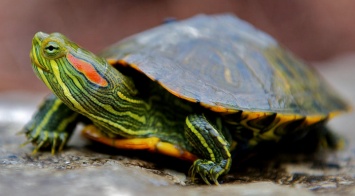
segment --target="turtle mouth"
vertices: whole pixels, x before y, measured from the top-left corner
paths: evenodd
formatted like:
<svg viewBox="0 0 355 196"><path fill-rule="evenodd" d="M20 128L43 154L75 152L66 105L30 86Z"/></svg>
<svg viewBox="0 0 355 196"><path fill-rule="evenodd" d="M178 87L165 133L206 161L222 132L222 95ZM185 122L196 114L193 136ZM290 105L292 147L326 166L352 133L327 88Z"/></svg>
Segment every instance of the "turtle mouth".
<svg viewBox="0 0 355 196"><path fill-rule="evenodd" d="M37 59L35 58L34 57L31 51L30 56L32 64L32 67L38 69L40 69L45 72L50 73L49 69L39 63Z"/></svg>
<svg viewBox="0 0 355 196"><path fill-rule="evenodd" d="M51 73L51 71L43 66L37 62L36 61L32 61L32 66L43 71L43 72L50 73Z"/></svg>
<svg viewBox="0 0 355 196"><path fill-rule="evenodd" d="M33 58L32 54L31 52L30 56L32 64L33 67L39 69L40 69L45 72L50 73L50 70L45 67L39 63L36 59Z"/></svg>

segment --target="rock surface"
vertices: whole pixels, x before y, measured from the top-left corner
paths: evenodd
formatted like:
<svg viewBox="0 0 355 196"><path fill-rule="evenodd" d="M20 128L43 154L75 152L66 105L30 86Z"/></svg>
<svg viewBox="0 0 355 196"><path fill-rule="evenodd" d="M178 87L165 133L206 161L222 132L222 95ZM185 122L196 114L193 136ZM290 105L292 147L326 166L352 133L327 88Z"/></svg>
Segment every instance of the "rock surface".
<svg viewBox="0 0 355 196"><path fill-rule="evenodd" d="M346 114L331 121L328 125L339 134L347 139L347 144L344 150L335 152L323 151L313 154L301 154L295 155L285 154L277 155L267 159L257 159L234 170L222 179L224 183L220 186L193 185L186 176L189 164L181 161L159 155L142 152L122 151L91 143L77 134L70 141L68 147L62 153L55 155L45 152L41 152L34 155L30 154L33 148L29 145L19 148L26 138L22 135L18 136L16 134L28 120L43 96L19 92L0 94L0 189L2 195L74 195L197 195L215 195L219 194L252 195L278 195L355 194L355 112ZM351 65L355 58L349 57L328 62L318 67L323 76L353 105L355 105L354 77L355 67Z"/></svg>

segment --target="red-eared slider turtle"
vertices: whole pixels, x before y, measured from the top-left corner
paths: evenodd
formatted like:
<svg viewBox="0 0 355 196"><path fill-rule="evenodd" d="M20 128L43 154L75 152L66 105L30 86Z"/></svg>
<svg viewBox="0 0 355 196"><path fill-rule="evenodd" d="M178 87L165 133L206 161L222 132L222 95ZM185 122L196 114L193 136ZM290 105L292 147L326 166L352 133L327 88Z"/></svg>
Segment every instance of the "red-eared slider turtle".
<svg viewBox="0 0 355 196"><path fill-rule="evenodd" d="M324 129L325 122L348 107L337 95L316 73L283 48L270 36L256 29L249 24L231 15L205 16L201 15L183 21L168 23L128 38L112 46L99 57L77 45L59 33L47 34L39 32L34 36L30 55L34 72L48 87L54 94L47 99L25 128L28 140L36 145L35 152L40 149L51 148L53 153L63 148L77 123L83 119L88 125L82 133L93 139L118 148L131 149L145 149L188 160L194 161L189 173L193 177L198 173L206 183L213 182L218 185L218 177L229 172L232 163L231 152L250 149L266 141L276 142L301 138L309 133Z"/></svg>

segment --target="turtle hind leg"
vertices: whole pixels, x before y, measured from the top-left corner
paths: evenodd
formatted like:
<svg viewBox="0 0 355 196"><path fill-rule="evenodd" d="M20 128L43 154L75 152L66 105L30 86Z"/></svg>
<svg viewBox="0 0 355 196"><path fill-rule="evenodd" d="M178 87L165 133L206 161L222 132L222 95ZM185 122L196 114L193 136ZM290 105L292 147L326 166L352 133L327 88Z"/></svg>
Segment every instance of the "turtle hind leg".
<svg viewBox="0 0 355 196"><path fill-rule="evenodd" d="M194 149L200 158L195 161L189 170L189 174L194 182L195 174L199 174L202 179L205 183L210 184L210 181L218 185L218 177L222 175L227 173L230 169L232 161L230 151L230 146L229 135L226 135L226 133L222 133L221 126L218 126L218 123L215 124L210 122L203 114L192 114L194 115L189 115L186 119L185 135L193 149Z"/></svg>
<svg viewBox="0 0 355 196"><path fill-rule="evenodd" d="M346 143L344 139L336 134L330 130L323 124L318 124L320 125L310 127L304 130L306 134L301 138L295 140L296 137L289 136L282 140L280 142L278 146L282 148L284 152L307 153L312 153L317 151L321 149L336 150L340 150L344 148Z"/></svg>
<svg viewBox="0 0 355 196"><path fill-rule="evenodd" d="M87 125L82 131L82 135L90 139L107 145L113 147L120 149L137 150L147 150L151 152L154 152L174 157L184 160L193 161L197 159L196 156L185 150L173 144L167 142L161 141L158 137L136 138L111 138L103 134L96 126L92 125Z"/></svg>
<svg viewBox="0 0 355 196"><path fill-rule="evenodd" d="M338 135L332 131L328 128L324 126L323 126L320 134L319 135L319 147L322 148L334 150L341 150L345 148L346 142L344 138Z"/></svg>
<svg viewBox="0 0 355 196"><path fill-rule="evenodd" d="M29 123L28 122L20 133L25 133L27 140L22 146L32 142L35 146L33 153L35 153L40 150L44 150L49 148L53 154L58 151L61 151L74 131L76 125L80 120L80 115L77 113L71 110L59 99L53 95L49 95L45 100L34 115Z"/></svg>

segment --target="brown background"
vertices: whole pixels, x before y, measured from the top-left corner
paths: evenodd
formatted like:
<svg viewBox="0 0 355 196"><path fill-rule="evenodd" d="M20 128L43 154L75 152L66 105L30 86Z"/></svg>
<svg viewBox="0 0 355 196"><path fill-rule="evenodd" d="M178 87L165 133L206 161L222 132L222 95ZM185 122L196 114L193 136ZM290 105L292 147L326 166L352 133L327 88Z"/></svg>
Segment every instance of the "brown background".
<svg viewBox="0 0 355 196"><path fill-rule="evenodd" d="M233 13L271 34L298 55L308 60L316 61L328 59L340 54L352 52L355 48L355 1L349 0L336 1L332 0L292 0L288 1L280 0L257 1L249 0L173 0L167 1L157 0L153 1L141 0L104 0L78 0L74 1L54 0L0 0L0 91L18 90L41 91L46 89L42 83L37 80L32 72L28 55L32 37L36 31L52 32L57 31L66 35L88 49L97 52L112 43L129 35L160 24L166 17L174 17L178 19L186 18L199 13L211 14L228 12Z"/></svg>

